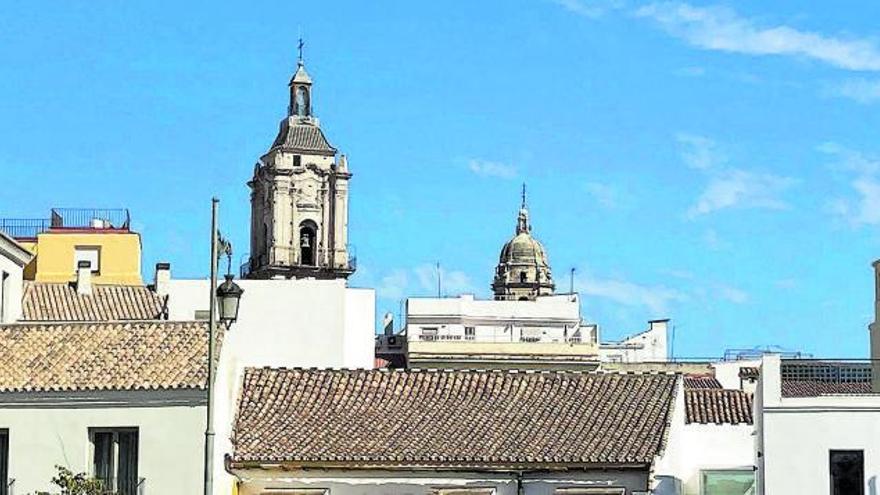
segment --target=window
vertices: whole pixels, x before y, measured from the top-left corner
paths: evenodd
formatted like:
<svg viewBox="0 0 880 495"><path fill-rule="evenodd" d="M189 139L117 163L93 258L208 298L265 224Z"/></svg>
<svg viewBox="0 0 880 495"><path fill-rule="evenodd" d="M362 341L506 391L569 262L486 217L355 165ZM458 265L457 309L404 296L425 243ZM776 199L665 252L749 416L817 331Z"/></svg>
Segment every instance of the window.
<svg viewBox="0 0 880 495"><path fill-rule="evenodd" d="M436 488L430 492L434 495L495 495L495 489L490 487L466 487L464 488Z"/></svg>
<svg viewBox="0 0 880 495"><path fill-rule="evenodd" d="M475 327L469 326L470 327L465 327L465 340L475 340Z"/></svg>
<svg viewBox="0 0 880 495"><path fill-rule="evenodd" d="M95 478L103 481L105 489L114 490L120 495L136 495L139 483L138 472L138 430L134 428L117 428L111 429L95 428L90 430L90 437L93 448L93 464L92 473Z"/></svg>
<svg viewBox="0 0 880 495"><path fill-rule="evenodd" d="M864 495L864 456L862 450L831 450L829 458L830 482L831 486L830 491L831 495Z"/></svg>
<svg viewBox="0 0 880 495"><path fill-rule="evenodd" d="M570 488L559 488L554 491L558 495L626 495L626 489L622 487L572 487Z"/></svg>
<svg viewBox="0 0 880 495"><path fill-rule="evenodd" d="M438 336L438 327L422 327L421 329L420 340L428 341L432 341L437 340Z"/></svg>
<svg viewBox="0 0 880 495"><path fill-rule="evenodd" d="M520 283L525 283L527 278L527 275L525 271L521 272L520 271L519 278Z"/></svg>
<svg viewBox="0 0 880 495"><path fill-rule="evenodd" d="M9 458L9 433L7 429L0 429L0 495L9 495L9 489L8 464Z"/></svg>
<svg viewBox="0 0 880 495"><path fill-rule="evenodd" d="M94 274L100 274L100 247L96 246L76 246L75 249L73 266L75 274L78 269L79 261L89 261L91 268L91 272Z"/></svg>
<svg viewBox="0 0 880 495"><path fill-rule="evenodd" d="M753 470L707 470L701 472L701 495L755 495L755 478Z"/></svg>

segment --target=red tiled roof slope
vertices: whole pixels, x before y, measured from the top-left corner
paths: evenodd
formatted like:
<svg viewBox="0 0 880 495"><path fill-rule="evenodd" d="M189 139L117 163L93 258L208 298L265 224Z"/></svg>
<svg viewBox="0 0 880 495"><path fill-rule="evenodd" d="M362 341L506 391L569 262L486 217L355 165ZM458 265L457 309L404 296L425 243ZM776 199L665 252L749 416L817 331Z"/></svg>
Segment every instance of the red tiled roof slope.
<svg viewBox="0 0 880 495"><path fill-rule="evenodd" d="M687 389L722 389L723 387L719 381L714 376L692 375L690 376L684 376L683 381L684 387Z"/></svg>
<svg viewBox="0 0 880 495"><path fill-rule="evenodd" d="M670 374L615 374L560 372L535 373L456 370L320 370L249 368L245 373L234 432L234 462L347 463L391 465L469 466L480 465L649 464L661 451L677 377Z"/></svg>
<svg viewBox="0 0 880 495"><path fill-rule="evenodd" d="M207 325L203 322L101 322L91 323L12 324L0 326L0 392L41 391L171 389L204 389L207 367Z"/></svg>
<svg viewBox="0 0 880 495"><path fill-rule="evenodd" d="M739 390L725 389L685 389L686 423L715 424L753 424L752 394Z"/></svg>
<svg viewBox="0 0 880 495"><path fill-rule="evenodd" d="M113 321L136 320L155 320L164 319L166 314L166 297L158 295L152 290L145 286L94 285L92 295L78 294L73 284L61 283L26 282L22 301L23 321L59 322L64 321Z"/></svg>
<svg viewBox="0 0 880 495"><path fill-rule="evenodd" d="M871 394L871 383L867 381L855 382L835 382L816 380L782 380L781 389L783 397L816 397L821 395L836 394Z"/></svg>

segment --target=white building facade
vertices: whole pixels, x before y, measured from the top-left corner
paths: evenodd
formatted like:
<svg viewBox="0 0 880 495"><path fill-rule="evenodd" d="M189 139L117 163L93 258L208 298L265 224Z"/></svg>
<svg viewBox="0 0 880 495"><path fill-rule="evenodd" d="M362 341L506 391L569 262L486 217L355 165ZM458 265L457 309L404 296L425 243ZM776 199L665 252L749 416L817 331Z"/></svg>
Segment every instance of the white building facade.
<svg viewBox="0 0 880 495"><path fill-rule="evenodd" d="M14 322L21 316L22 310L21 304L23 295L23 270L32 258L32 254L4 232L0 231L0 324Z"/></svg>

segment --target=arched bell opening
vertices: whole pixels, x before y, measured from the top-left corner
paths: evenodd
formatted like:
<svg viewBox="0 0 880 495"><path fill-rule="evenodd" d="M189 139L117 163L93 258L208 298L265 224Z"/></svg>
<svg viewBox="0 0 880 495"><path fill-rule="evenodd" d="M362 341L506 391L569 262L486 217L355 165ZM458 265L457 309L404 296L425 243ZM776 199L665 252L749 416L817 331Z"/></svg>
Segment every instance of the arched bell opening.
<svg viewBox="0 0 880 495"><path fill-rule="evenodd" d="M317 261L316 257L317 251L317 226L311 221L305 221L300 224L299 233L300 261L302 265L317 266Z"/></svg>

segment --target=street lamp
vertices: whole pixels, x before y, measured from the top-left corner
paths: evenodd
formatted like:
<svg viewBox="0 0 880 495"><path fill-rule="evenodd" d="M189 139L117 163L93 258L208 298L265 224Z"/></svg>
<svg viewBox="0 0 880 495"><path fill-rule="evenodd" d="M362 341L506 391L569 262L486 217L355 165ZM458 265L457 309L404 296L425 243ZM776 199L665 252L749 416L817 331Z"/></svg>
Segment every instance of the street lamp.
<svg viewBox="0 0 880 495"><path fill-rule="evenodd" d="M220 237L217 227L219 199L212 198L210 276L209 288L210 292L209 308L207 381L206 385L207 399L204 462L204 485L203 495L213 495L213 475L214 439L215 433L213 427L215 359L215 340L216 326L218 319L225 324L227 329L237 319L240 299L244 291L233 280L231 269L232 248L231 243ZM224 283L217 287L217 267L221 255L227 255L227 272Z"/></svg>
<svg viewBox="0 0 880 495"><path fill-rule="evenodd" d="M233 281L233 276L230 272L225 275L225 280L216 290L216 297L218 302L219 320L229 325L233 323L237 320L240 300L244 290Z"/></svg>

